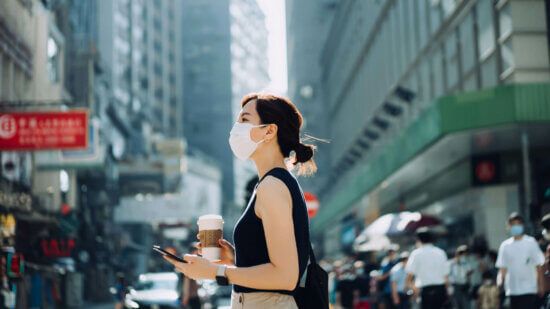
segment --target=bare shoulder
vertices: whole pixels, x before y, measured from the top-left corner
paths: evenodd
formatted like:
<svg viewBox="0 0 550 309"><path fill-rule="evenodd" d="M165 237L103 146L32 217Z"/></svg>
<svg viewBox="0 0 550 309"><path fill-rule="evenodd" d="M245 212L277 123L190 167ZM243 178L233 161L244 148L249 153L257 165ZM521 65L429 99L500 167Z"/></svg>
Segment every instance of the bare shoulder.
<svg viewBox="0 0 550 309"><path fill-rule="evenodd" d="M292 200L289 189L283 181L275 177L271 176L267 176L258 186L257 191L257 208L256 210L259 215L266 210L270 212L279 209L284 208L279 206L287 204L290 208Z"/></svg>

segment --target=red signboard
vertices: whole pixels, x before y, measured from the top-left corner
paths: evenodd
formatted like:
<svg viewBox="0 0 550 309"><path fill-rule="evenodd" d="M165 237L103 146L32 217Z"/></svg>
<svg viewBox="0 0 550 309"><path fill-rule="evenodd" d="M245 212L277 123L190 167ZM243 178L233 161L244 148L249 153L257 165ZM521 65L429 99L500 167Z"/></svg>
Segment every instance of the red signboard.
<svg viewBox="0 0 550 309"><path fill-rule="evenodd" d="M53 258L66 257L70 257L74 248L75 248L76 244L74 239L42 239L40 243L43 255L47 257Z"/></svg>
<svg viewBox="0 0 550 309"><path fill-rule="evenodd" d="M88 141L88 113L84 110L74 110L63 112L32 112L0 113L0 150L37 150L60 149L82 149L87 147Z"/></svg>

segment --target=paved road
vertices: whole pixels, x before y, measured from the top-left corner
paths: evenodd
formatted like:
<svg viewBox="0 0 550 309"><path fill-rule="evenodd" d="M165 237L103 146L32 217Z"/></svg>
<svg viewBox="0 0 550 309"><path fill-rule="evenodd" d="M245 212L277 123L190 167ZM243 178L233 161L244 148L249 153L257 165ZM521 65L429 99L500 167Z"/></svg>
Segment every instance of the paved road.
<svg viewBox="0 0 550 309"><path fill-rule="evenodd" d="M115 307L114 303L85 303L82 308L89 309L112 309Z"/></svg>

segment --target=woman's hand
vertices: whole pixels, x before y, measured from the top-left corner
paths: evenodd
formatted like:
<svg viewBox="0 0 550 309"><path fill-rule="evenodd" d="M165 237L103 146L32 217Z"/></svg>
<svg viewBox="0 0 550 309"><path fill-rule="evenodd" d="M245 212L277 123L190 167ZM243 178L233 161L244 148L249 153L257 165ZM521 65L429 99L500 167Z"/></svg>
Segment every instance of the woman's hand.
<svg viewBox="0 0 550 309"><path fill-rule="evenodd" d="M235 251L234 247L231 243L224 239L220 239L219 244L221 248L220 261L214 262L216 264L223 265L227 265L234 266L235 264ZM200 242L199 241L196 247L199 255L202 255L202 246ZM198 234L197 237L198 239Z"/></svg>
<svg viewBox="0 0 550 309"><path fill-rule="evenodd" d="M174 265L177 271L182 273L186 276L194 280L199 280L203 279L214 280L216 276L217 269L217 265L204 258L200 257L196 255L192 255L186 254L183 259L188 263L182 263L165 256L162 257L173 265Z"/></svg>

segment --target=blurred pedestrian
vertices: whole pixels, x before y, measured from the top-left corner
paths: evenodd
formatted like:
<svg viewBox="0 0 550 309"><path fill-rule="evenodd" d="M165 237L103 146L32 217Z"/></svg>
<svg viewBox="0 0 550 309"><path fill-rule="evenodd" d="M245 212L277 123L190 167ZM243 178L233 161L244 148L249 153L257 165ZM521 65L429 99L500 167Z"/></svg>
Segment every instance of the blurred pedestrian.
<svg viewBox="0 0 550 309"><path fill-rule="evenodd" d="M542 297L544 293L542 285L542 266L544 263L544 256L539 247L535 239L525 234L524 223L524 218L517 213L512 213L508 219L508 226L511 237L503 242L499 249L496 265L500 270L498 286L504 286L506 294L510 299L511 309L530 308L536 308L538 301L537 293Z"/></svg>
<svg viewBox="0 0 550 309"><path fill-rule="evenodd" d="M389 276L390 278L391 269L399 262L397 252L400 248L396 245L393 245L388 248L386 255L382 261L379 273L379 277L377 277L378 285L378 289L380 293L381 297L378 308L383 309L388 308L392 308L392 299L391 286Z"/></svg>
<svg viewBox="0 0 550 309"><path fill-rule="evenodd" d="M426 228L422 228L417 231L417 248L411 253L405 269L407 273L407 285L413 289L415 297L421 296L421 308L425 309L442 308L448 300L447 290L448 284L449 266L446 254L443 250L433 245L434 238L431 232Z"/></svg>
<svg viewBox="0 0 550 309"><path fill-rule="evenodd" d="M490 271L485 271L482 276L483 281L482 284L478 289L477 306L478 309L500 309L500 291L495 282L493 275Z"/></svg>
<svg viewBox="0 0 550 309"><path fill-rule="evenodd" d="M342 274L341 275L342 260L338 260L333 263L332 271L329 272L328 288L329 294L329 303L334 306L336 303L337 286Z"/></svg>
<svg viewBox="0 0 550 309"><path fill-rule="evenodd" d="M344 267L343 273L337 285L337 295L336 293L337 304L339 304L341 309L353 309L354 305L357 301L359 292L356 283L356 277L354 268L349 264Z"/></svg>
<svg viewBox="0 0 550 309"><path fill-rule="evenodd" d="M361 309L370 308L370 279L369 275L364 273L365 263L362 261L357 261L353 264L355 269L356 275L355 284L357 288L358 298L354 305L354 309Z"/></svg>
<svg viewBox="0 0 550 309"><path fill-rule="evenodd" d="M452 298L456 308L461 309L469 308L470 296L469 298L470 284L470 277L472 273L472 266L470 262L467 258L468 246L463 245L456 248L455 256L450 263L449 281L452 286L453 293Z"/></svg>
<svg viewBox="0 0 550 309"><path fill-rule="evenodd" d="M550 244L548 244L545 249L545 262L543 268L543 289L545 293L544 297L543 306L544 309L550 309ZM550 214L546 214L541 221L541 225L543 228L542 235L544 239L548 242L550 242Z"/></svg>
<svg viewBox="0 0 550 309"><path fill-rule="evenodd" d="M122 273L117 273L116 275L115 296L115 309L123 309L125 305L125 298L127 291L127 285L124 274Z"/></svg>
<svg viewBox="0 0 550 309"><path fill-rule="evenodd" d="M470 264L472 270L471 274L469 278L470 288L469 292L471 300L476 303L479 288L483 282L482 274L486 271L494 269L494 261L491 261L489 254L489 247L487 241L485 237L481 235L476 235L473 239L468 251L468 260Z"/></svg>
<svg viewBox="0 0 550 309"><path fill-rule="evenodd" d="M405 269L409 256L409 252L402 252L399 257L399 262L391 269L390 276L390 281L392 293L392 300L393 308L400 309L407 309L410 307L409 303L409 299L408 290L406 282L407 274Z"/></svg>

